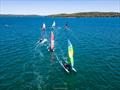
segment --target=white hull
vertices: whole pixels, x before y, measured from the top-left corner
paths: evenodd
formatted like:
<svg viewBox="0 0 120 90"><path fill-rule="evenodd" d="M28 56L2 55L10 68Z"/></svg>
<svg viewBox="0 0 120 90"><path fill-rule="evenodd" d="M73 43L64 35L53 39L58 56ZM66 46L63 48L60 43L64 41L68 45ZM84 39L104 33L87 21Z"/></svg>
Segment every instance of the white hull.
<svg viewBox="0 0 120 90"><path fill-rule="evenodd" d="M67 73L70 73L68 69L65 68L61 60L60 63L61 65Z"/></svg>
<svg viewBox="0 0 120 90"><path fill-rule="evenodd" d="M43 44L48 41L47 40L47 39L43 39L43 41L39 44Z"/></svg>
<svg viewBox="0 0 120 90"><path fill-rule="evenodd" d="M75 72L77 72L75 68L73 68L71 69Z"/></svg>
<svg viewBox="0 0 120 90"><path fill-rule="evenodd" d="M67 73L70 73L70 71L64 67L63 62L62 64L62 60L61 62L55 53L57 59L60 64L64 69ZM77 72L75 68L72 68L72 71Z"/></svg>

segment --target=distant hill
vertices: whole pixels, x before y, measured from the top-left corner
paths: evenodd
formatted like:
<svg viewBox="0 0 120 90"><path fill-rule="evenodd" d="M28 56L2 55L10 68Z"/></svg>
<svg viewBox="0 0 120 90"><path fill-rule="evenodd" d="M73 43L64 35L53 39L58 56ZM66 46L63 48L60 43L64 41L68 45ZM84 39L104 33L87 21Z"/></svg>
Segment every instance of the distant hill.
<svg viewBox="0 0 120 90"><path fill-rule="evenodd" d="M120 17L120 13L116 12L82 12L78 13L66 14L65 13L52 15L48 15L48 16L53 17Z"/></svg>
<svg viewBox="0 0 120 90"><path fill-rule="evenodd" d="M38 15L20 15L8 14L0 14L0 17L41 17Z"/></svg>
<svg viewBox="0 0 120 90"><path fill-rule="evenodd" d="M67 14L63 13L61 14L56 14L45 16L41 16L42 17L120 17L120 12L79 12L81 13L75 13ZM21 15L7 14L0 14L0 17L41 17L39 16L41 15Z"/></svg>

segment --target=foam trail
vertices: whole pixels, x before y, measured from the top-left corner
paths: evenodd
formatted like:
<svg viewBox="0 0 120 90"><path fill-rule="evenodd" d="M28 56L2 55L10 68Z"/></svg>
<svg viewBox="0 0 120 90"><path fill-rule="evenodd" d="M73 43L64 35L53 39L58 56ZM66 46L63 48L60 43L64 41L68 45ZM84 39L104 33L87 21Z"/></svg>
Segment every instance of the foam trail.
<svg viewBox="0 0 120 90"><path fill-rule="evenodd" d="M38 43L35 48L35 52L36 50L40 44L41 43Z"/></svg>
<svg viewBox="0 0 120 90"><path fill-rule="evenodd" d="M36 49L40 46L40 43L36 45L35 50L34 56L35 58L37 54L36 53L40 54L38 56L44 57L43 53L39 50Z"/></svg>
<svg viewBox="0 0 120 90"><path fill-rule="evenodd" d="M34 56L35 58L38 53L39 55L38 56L44 57L44 54L39 50L35 50Z"/></svg>
<svg viewBox="0 0 120 90"><path fill-rule="evenodd" d="M41 52L40 51L40 56L43 57L44 57L43 53Z"/></svg>

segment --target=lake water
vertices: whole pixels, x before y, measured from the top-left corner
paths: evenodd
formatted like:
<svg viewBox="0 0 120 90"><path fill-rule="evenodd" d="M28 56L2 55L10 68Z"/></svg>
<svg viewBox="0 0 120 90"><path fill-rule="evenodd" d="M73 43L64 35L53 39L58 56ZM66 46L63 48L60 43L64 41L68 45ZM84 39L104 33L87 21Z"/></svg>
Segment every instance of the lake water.
<svg viewBox="0 0 120 90"><path fill-rule="evenodd" d="M66 90L120 90L120 18L61 18L39 17L0 17L0 90ZM40 37L40 31L42 23L46 23L46 36L50 41L50 27L55 19L57 28L54 32L55 36L55 52L51 53L47 51L47 45L41 46L36 47L36 43ZM59 58L64 58L68 56L67 49L67 39L70 39L73 45L74 49L74 59L75 63L74 66L78 73L67 74L64 70L60 65L56 58L55 59L54 53L56 53ZM70 30L64 30L63 27L67 21L70 27Z"/></svg>

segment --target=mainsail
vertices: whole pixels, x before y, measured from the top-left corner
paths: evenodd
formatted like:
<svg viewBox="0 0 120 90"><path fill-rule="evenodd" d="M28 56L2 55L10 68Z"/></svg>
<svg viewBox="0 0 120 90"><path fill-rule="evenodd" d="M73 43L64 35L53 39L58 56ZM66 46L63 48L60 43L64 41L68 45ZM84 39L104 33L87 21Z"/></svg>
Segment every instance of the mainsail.
<svg viewBox="0 0 120 90"><path fill-rule="evenodd" d="M52 28L55 28L56 22L55 24L55 20L52 25Z"/></svg>
<svg viewBox="0 0 120 90"><path fill-rule="evenodd" d="M55 33L51 32L51 50L55 49L54 48L54 34Z"/></svg>
<svg viewBox="0 0 120 90"><path fill-rule="evenodd" d="M46 28L45 22L44 24L43 22L42 30L45 30Z"/></svg>
<svg viewBox="0 0 120 90"><path fill-rule="evenodd" d="M74 60L73 56L74 54L73 47L69 39L68 42L68 52L69 58L68 63L70 63L73 69L74 65Z"/></svg>
<svg viewBox="0 0 120 90"><path fill-rule="evenodd" d="M45 34L46 26L44 22L42 26L41 38L44 38Z"/></svg>

